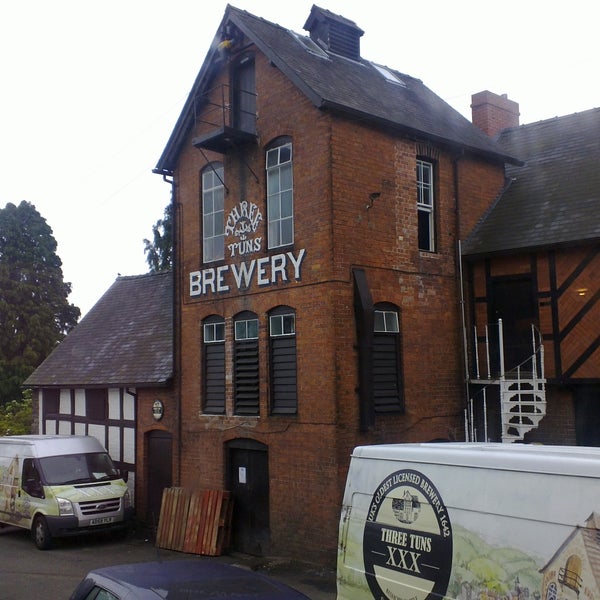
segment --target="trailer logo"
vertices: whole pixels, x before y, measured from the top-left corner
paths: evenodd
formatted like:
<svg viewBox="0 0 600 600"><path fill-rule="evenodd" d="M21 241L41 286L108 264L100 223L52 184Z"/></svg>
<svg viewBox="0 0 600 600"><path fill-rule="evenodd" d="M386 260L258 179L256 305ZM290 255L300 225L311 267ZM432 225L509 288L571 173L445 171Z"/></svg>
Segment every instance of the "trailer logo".
<svg viewBox="0 0 600 600"><path fill-rule="evenodd" d="M420 472L412 470L401 470L391 474L376 488L367 515L363 538L363 555L367 580L374 598L378 600L432 600L446 594L452 563L452 530L447 510L437 490L431 481Z"/></svg>

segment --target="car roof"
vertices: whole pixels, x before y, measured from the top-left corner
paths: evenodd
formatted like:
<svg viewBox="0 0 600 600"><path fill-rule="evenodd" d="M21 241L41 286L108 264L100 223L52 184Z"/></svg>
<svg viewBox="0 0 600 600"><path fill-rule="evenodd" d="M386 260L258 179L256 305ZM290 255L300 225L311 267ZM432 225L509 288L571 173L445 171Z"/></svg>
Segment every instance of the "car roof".
<svg viewBox="0 0 600 600"><path fill-rule="evenodd" d="M89 593L91 580L97 585L115 593L123 600L154 600L158 599L179 600L222 598L230 597L239 600L298 600L307 598L304 594L277 581L250 570L213 560L201 558L115 565L90 571L80 586L85 582L85 588ZM80 598L76 591L71 598L76 600Z"/></svg>

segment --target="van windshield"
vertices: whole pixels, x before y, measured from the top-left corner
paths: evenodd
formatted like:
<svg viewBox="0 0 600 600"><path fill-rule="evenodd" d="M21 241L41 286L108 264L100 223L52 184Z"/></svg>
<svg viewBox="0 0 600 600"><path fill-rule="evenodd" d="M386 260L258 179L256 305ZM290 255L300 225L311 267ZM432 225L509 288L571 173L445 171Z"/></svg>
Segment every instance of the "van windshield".
<svg viewBox="0 0 600 600"><path fill-rule="evenodd" d="M48 485L58 485L88 483L118 479L120 476L111 459L107 453L89 453L87 454L75 454L40 458L39 463L43 474L44 482Z"/></svg>

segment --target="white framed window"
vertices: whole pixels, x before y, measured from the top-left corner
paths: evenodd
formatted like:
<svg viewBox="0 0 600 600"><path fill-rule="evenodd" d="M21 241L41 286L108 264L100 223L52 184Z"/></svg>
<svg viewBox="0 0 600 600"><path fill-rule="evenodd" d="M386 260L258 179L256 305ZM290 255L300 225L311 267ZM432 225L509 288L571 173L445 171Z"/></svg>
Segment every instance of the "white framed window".
<svg viewBox="0 0 600 600"><path fill-rule="evenodd" d="M204 325L204 342L208 344L209 343L217 343L225 341L225 325L224 321L215 321L211 322L206 322Z"/></svg>
<svg viewBox="0 0 600 600"><path fill-rule="evenodd" d="M277 314L270 316L269 322L270 330L270 336L273 337L295 334L295 314Z"/></svg>
<svg viewBox="0 0 600 600"><path fill-rule="evenodd" d="M293 244L294 240L293 190L292 143L288 142L267 150L266 157L267 195L268 229L268 245L270 249Z"/></svg>
<svg viewBox="0 0 600 600"><path fill-rule="evenodd" d="M418 246L420 250L431 252L435 252L435 228L434 203L433 164L422 160L417 160L417 192L418 196L417 200L418 220Z"/></svg>
<svg viewBox="0 0 600 600"><path fill-rule="evenodd" d="M396 311L386 310L374 310L374 331L378 333L399 333L399 328L398 314Z"/></svg>
<svg viewBox="0 0 600 600"><path fill-rule="evenodd" d="M235 320L235 340L258 339L258 319L248 319L246 320Z"/></svg>
<svg viewBox="0 0 600 600"><path fill-rule="evenodd" d="M202 220L203 242L203 263L213 262L224 258L224 183L224 170L222 165L214 164L206 167L202 173Z"/></svg>

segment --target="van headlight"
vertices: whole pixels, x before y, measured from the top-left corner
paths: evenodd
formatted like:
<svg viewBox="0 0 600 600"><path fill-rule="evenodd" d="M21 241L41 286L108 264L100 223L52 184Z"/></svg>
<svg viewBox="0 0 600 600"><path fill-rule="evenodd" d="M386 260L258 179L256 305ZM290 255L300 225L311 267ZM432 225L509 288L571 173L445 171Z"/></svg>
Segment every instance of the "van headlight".
<svg viewBox="0 0 600 600"><path fill-rule="evenodd" d="M124 494L122 498L122 500L123 508L126 509L131 507L131 499L130 494L128 489L127 489Z"/></svg>
<svg viewBox="0 0 600 600"><path fill-rule="evenodd" d="M56 499L58 504L59 512L59 516L69 516L74 514L73 506L70 500L58 497Z"/></svg>

